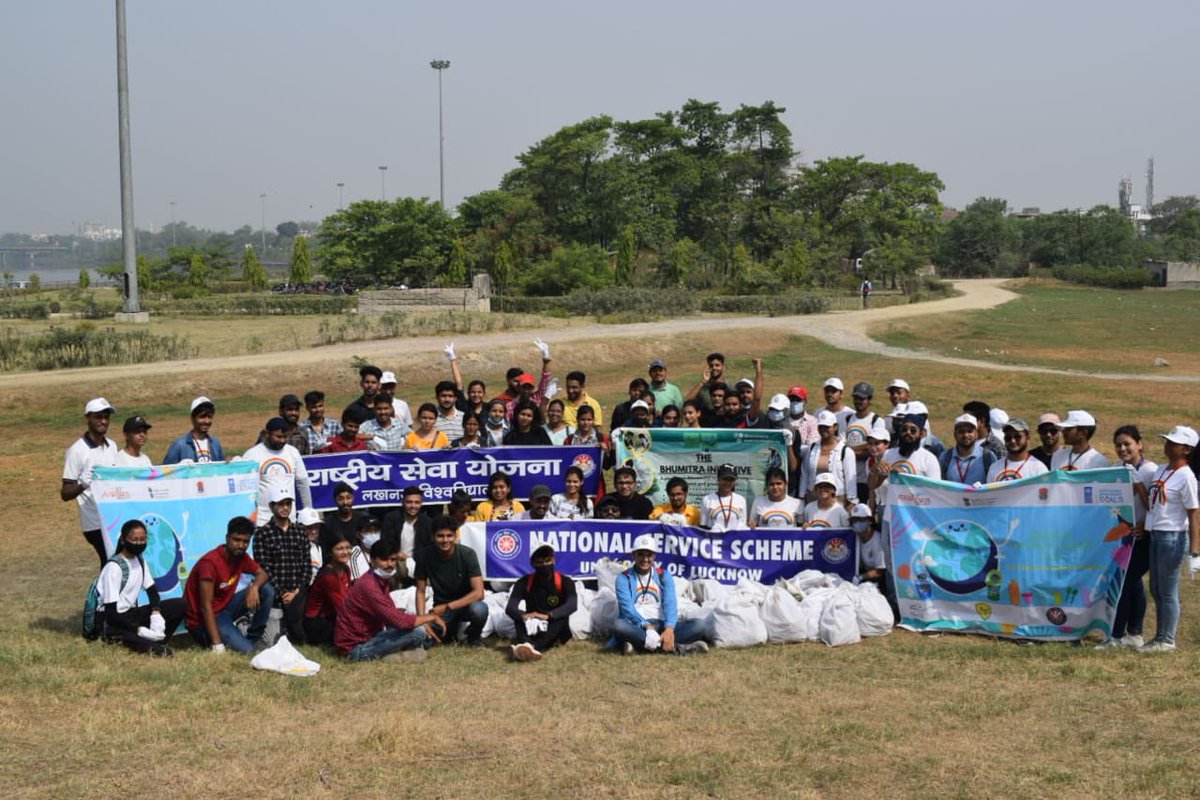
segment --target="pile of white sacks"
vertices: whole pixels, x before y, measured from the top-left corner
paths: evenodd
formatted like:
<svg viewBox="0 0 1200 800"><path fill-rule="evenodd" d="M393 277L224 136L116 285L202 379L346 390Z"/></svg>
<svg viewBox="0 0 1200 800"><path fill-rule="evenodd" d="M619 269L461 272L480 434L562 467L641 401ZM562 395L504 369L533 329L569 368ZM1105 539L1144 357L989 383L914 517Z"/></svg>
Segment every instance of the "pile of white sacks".
<svg viewBox="0 0 1200 800"><path fill-rule="evenodd" d="M674 576L679 619L703 619L709 641L718 647L748 647L768 643L819 641L832 646L858 643L863 637L887 635L893 627L893 614L883 594L871 582L857 585L830 574L808 569L771 587L745 579L732 587L707 578L693 581ZM575 582L579 606L569 619L574 638L608 639L618 614L614 579L629 565L605 559L595 565L599 589L588 589L579 581ZM483 635L511 639L515 634L512 621L505 613L509 593L488 591L484 599L490 611ZM391 593L397 606L414 614L415 590L411 588Z"/></svg>

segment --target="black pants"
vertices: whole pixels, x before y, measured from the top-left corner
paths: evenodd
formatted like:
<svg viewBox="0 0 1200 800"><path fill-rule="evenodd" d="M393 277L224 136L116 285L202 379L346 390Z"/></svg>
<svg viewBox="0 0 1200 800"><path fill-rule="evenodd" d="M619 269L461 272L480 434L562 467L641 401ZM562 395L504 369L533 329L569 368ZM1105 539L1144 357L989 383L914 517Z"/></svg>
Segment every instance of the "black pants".
<svg viewBox="0 0 1200 800"><path fill-rule="evenodd" d="M336 618L326 617L304 617L303 625L307 643L311 645L318 645L332 642Z"/></svg>
<svg viewBox="0 0 1200 800"><path fill-rule="evenodd" d="M1147 599L1143 579L1149 569L1150 555L1150 536L1146 535L1135 540L1117 608L1112 629L1112 639L1121 638L1126 635L1143 635L1143 623L1147 609Z"/></svg>
<svg viewBox="0 0 1200 800"><path fill-rule="evenodd" d="M516 632L515 639L516 643L529 643L538 651L544 651L558 644L566 644L572 637L568 617L549 620L546 630L533 636L527 634L524 619L514 619Z"/></svg>
<svg viewBox="0 0 1200 800"><path fill-rule="evenodd" d="M103 535L100 529L82 531L85 539L94 549L98 556L101 568L106 564L109 558L106 549Z"/></svg>
<svg viewBox="0 0 1200 800"><path fill-rule="evenodd" d="M283 617L281 628L281 633L286 634L290 642L294 645L304 644L306 640L304 624L307 594L307 586L300 588L296 595L290 603L282 603ZM281 597L281 591L276 596Z"/></svg>
<svg viewBox="0 0 1200 800"><path fill-rule="evenodd" d="M165 622L167 638L159 643L142 638L137 633L138 627L149 627L151 612L150 606L139 606L122 613L106 614L105 623L105 640L118 643L135 652L162 652L171 636L178 628L185 615L186 607L184 598L172 598L161 602L160 610Z"/></svg>

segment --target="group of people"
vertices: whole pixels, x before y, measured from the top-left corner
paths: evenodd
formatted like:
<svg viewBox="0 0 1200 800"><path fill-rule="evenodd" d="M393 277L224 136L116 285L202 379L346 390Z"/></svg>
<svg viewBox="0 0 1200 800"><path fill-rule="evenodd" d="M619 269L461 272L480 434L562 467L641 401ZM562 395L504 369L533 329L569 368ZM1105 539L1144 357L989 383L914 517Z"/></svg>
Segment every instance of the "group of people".
<svg viewBox="0 0 1200 800"><path fill-rule="evenodd" d="M767 396L762 360L752 359L753 376L728 382L724 354L710 353L698 381L683 388L671 382L661 358L628 384L628 397L607 411L611 431L624 427L779 429L786 444L787 466L766 472L765 493L748 504L731 465L717 467L717 488L693 505L685 478L669 479L666 501L657 506L636 491L637 472L616 460L612 437L602 431L606 411L587 391L584 372L567 372L564 397L559 397L548 345L539 340L540 376L512 367L504 390L491 399L482 380L464 383L453 344L445 348L452 378L434 385L434 402L419 404L415 420L409 404L395 395L396 375L369 365L359 369L361 393L335 420L326 416L324 393L286 394L243 459L285 461L291 469L261 473L256 523L241 517L230 522L226 543L201 559L187 581L185 624L196 640L216 650L250 651L275 607L291 641L328 642L352 660L419 652L465 625L465 642L477 645L487 616L477 555L456 540L463 522L517 519L632 519L702 527L714 535L750 527L852 527L860 541L860 578L879 582L896 608L887 523L889 475L896 471L970 485L1017 480L1056 470L1092 469L1111 465L1093 446L1098 421L1085 410L1039 414L1035 425L977 400L964 403L946 443L933 434L927 408L902 378L886 386L890 408L876 410L874 387L863 380L852 384L848 404L842 379L830 376L822 385L823 404L811 410L802 384ZM420 488L405 488L402 506L381 518L356 511L353 487L335 486L336 508L322 517L313 510L303 455L330 452L576 444L599 446L614 487L597 498L583 494L584 474L568 468L561 487L535 486L526 504L514 497L509 475L494 473L482 502L459 491L437 516L426 514ZM1111 434L1118 461L1135 475L1134 548L1110 641L1102 645L1162 653L1175 649L1181 567L1200 572L1200 513L1194 464L1200 442L1194 429L1181 425L1162 435L1164 464L1148 459L1138 427L1124 424ZM145 450L151 425L141 414L125 420L123 448L106 436L115 409L102 397L85 405L86 432L67 449L60 497L78 502L82 529L108 576L98 584L115 637L134 647L148 624L133 588L146 572L134 566L145 528L123 531L110 559L90 486L95 466L150 466ZM563 637L575 591L553 568L553 551L536 551L528 578L513 585L508 613L519 621L513 657L531 661ZM651 568L653 550L635 549L621 618L647 632L656 626L658 639L618 625L617 637L635 650L696 651L693 630L675 630L669 574ZM190 405L191 429L171 442L164 464L226 460L222 444L212 432L216 403L199 396ZM416 587L416 615L398 611L387 592L404 584ZM1142 578L1149 572L1158 630L1147 642L1142 629L1147 603ZM152 612L168 623L181 609L152 601ZM422 615L427 592L432 592L433 612Z"/></svg>

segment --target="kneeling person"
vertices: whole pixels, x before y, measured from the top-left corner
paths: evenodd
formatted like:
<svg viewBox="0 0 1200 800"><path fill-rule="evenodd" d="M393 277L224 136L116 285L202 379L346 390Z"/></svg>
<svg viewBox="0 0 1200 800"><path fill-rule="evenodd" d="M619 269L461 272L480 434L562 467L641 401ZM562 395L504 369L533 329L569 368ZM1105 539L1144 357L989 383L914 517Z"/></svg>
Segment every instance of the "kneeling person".
<svg viewBox="0 0 1200 800"><path fill-rule="evenodd" d="M623 651L627 656L639 651L652 651L661 648L663 652L682 655L708 651L708 645L702 640L705 625L701 620L691 619L680 622L677 618L677 601L672 574L654 565L655 555L659 549L655 536L643 533L634 540L632 550L633 565L616 578L616 588L619 613L614 625L614 637L623 644Z"/></svg>
<svg viewBox="0 0 1200 800"><path fill-rule="evenodd" d="M541 659L543 652L557 644L565 644L572 638L568 619L577 608L577 597L573 581L555 570L554 551L550 545L542 545L532 553L531 562L534 571L515 583L510 594L505 613L514 621L516 642L512 647L512 654L517 660L530 661ZM524 613L519 606L523 600L525 605ZM531 628L537 632L530 633Z"/></svg>
<svg viewBox="0 0 1200 800"><path fill-rule="evenodd" d="M471 548L456 542L457 534L450 520L443 516L433 520L433 546L418 551L415 558L416 610L424 610L426 587L432 588L434 604L432 612L444 621L448 637L452 639L456 633L456 623L467 621L466 642L469 646L479 646L484 625L488 617L488 607L483 601L484 585L477 555Z"/></svg>

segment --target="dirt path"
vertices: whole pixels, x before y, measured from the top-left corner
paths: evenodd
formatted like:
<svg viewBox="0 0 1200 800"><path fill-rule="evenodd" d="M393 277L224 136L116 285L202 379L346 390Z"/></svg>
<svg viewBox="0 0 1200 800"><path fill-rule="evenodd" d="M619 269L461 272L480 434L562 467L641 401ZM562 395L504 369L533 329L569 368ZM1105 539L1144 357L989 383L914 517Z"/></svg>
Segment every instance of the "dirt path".
<svg viewBox="0 0 1200 800"><path fill-rule="evenodd" d="M379 361L395 360L399 348L407 354L438 352L451 337L461 352L480 349L527 348L532 338L539 336L551 344L616 337L637 339L707 331L720 324L728 333L767 330L814 337L838 348L896 358L916 359L979 369L1086 377L1107 380L1200 383L1200 377L1120 373L1094 373L1034 366L1009 365L947 356L933 352L892 347L869 338L867 328L883 322L937 313L988 309L1020 297L1002 286L1002 278L953 281L960 295L942 300L876 309L785 317L724 317L682 318L617 326L593 324L558 330L507 331L454 337L430 336L348 343L290 351L285 359L289 367L348 359L356 355ZM185 361L161 362L123 366L0 375L0 388L52 387L85 382L92 378L112 378L117 371L123 377L155 377L208 371L261 368L268 359L267 354L228 354Z"/></svg>

